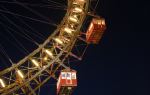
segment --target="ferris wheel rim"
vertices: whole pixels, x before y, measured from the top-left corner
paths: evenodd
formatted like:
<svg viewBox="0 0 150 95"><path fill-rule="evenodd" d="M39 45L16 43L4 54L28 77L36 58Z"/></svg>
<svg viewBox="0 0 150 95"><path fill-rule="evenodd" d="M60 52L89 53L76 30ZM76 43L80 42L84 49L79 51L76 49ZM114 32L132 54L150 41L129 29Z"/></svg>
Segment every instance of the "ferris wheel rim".
<svg viewBox="0 0 150 95"><path fill-rule="evenodd" d="M42 43L44 44L40 44L38 48L33 51L28 55L16 63L15 62L12 66L5 69L1 71L0 72L0 76L1 76L6 73L12 70L20 65L26 60L28 60L28 58L32 56L38 52L48 43L49 39L53 37L55 34L59 32L59 29L60 25L58 25L56 30L54 30L54 32ZM62 23L65 21L63 19L61 23ZM64 19L66 17L62 18ZM67 16L67 11L66 14ZM68 1L69 1L70 0L68 0ZM68 5L69 7L69 4Z"/></svg>
<svg viewBox="0 0 150 95"><path fill-rule="evenodd" d="M16 68L20 65L24 63L26 61L31 57L33 56L43 48L45 47L45 46L49 41L51 39L57 34L62 26L66 19L67 18L68 18L70 13L68 12L70 12L69 7L72 7L69 5L69 1L70 2L72 1L68 0L68 8L66 14L63 19L61 23L57 28L52 34L53 35L50 35L46 41L41 45L37 48L39 49L37 49L23 59L16 64L11 67L4 70L0 72L0 76L1 76L9 72L10 72ZM84 15L81 22L82 22L78 28L79 28L78 31L78 33L80 29L85 18L86 14L84 14ZM86 8L87 6L86 10L87 12L88 8L88 4L87 4ZM71 45L69 44L67 45L66 45L64 49L68 47L68 45ZM76 37L75 37L74 41L78 38ZM90 3L88 1L90 0L87 0L88 3ZM53 60L55 63L56 58L55 60ZM50 63L49 65L46 67L49 67ZM74 42L73 46L75 44ZM60 57L58 56L57 56L58 58ZM30 80L27 81L30 82ZM63 54L63 49L62 52ZM61 57L61 54L60 55Z"/></svg>

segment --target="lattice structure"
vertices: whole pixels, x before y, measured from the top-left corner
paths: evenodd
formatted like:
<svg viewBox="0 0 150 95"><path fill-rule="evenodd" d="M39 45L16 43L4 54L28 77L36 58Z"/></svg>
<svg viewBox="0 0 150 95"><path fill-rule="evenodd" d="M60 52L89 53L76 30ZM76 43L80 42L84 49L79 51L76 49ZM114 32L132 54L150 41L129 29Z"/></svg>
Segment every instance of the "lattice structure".
<svg viewBox="0 0 150 95"><path fill-rule="evenodd" d="M48 37L48 39L35 50L23 59L21 60L17 63L12 65L11 67L4 70L0 72L0 94L3 95L18 95L16 94L23 95L36 95L38 92L41 86L45 83L50 79L53 79L57 81L57 77L56 74L58 70L65 69L70 69L67 65L67 58L70 56L77 57L72 53L72 49L74 46L80 33L80 30L85 18L88 11L89 4L89 0L68 0L68 6L67 11L65 16L61 22L57 27L53 34Z"/></svg>

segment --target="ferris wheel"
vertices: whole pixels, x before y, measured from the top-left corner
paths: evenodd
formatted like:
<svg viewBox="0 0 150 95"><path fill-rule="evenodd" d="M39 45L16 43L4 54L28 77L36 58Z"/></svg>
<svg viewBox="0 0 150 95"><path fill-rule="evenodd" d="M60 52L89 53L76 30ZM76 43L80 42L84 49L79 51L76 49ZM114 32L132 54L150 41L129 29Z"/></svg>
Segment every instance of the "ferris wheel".
<svg viewBox="0 0 150 95"><path fill-rule="evenodd" d="M49 81L55 82L57 87L57 95L70 95L74 89L77 85L77 80L76 71L69 65L76 60L81 60L86 50L89 43L97 44L102 36L103 33L106 28L105 24L105 20L103 18L94 16L94 19L93 17L89 26L84 26L87 19L87 15L93 16L93 15L89 13L90 0L48 0L31 0L28 2L21 0L2 0L0 3L0 15L8 21L6 22L1 19L0 26L2 26L7 32L15 41L17 43L19 48L15 51L11 51L15 58L18 55L14 53L21 48L26 52L23 58L17 62L13 62L7 53L6 54L5 47L0 43L0 50L3 54L8 60L11 65L4 67L0 68L0 95L40 95L40 91L41 87ZM54 33L48 33L44 40L44 41L39 40L39 42L35 39L42 39L43 34L36 31L33 27L38 22L43 24L51 25L55 27ZM44 9L39 11L44 11L47 15L52 13L52 18L58 19L59 24L54 24L48 17L44 16L39 12L34 10L38 9L37 6L41 6L39 8L47 7L51 8L58 9L65 11L64 14L62 13L59 15L54 11L49 13ZM29 51L22 45L31 45L36 46L35 50ZM13 35L15 33L29 41L20 40ZM42 28L45 27L40 24L35 27L40 30L47 31ZM24 15L29 13L31 11L34 15ZM23 10L22 15L16 12ZM10 19L10 16L15 19L14 21ZM87 29L87 32L83 32L85 28ZM20 5L24 9L19 9ZM57 18L62 15L65 17ZM6 24L9 21L10 25ZM24 32L22 27L25 27ZM8 40L5 36L1 38L5 38ZM60 18L63 19L59 22ZM46 20L40 20L44 18ZM22 22L20 23L16 23L14 22ZM13 24L15 28L11 26ZM32 23L30 25L27 23ZM32 43L29 44L28 41ZM19 7L16 7L17 4ZM34 16L38 15L38 17Z"/></svg>

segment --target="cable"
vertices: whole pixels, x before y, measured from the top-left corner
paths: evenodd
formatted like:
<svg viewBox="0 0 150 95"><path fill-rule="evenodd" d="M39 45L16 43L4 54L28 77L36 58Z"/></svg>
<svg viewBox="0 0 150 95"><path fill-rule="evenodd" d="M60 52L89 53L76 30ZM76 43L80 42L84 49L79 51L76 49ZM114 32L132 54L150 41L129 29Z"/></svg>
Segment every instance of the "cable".
<svg viewBox="0 0 150 95"><path fill-rule="evenodd" d="M49 18L45 17L46 16L40 15L42 14L34 10L27 6L25 6L16 0L12 0L15 2L19 5L27 9L33 13L37 15L46 20L50 21ZM54 26L58 26L57 25L53 23Z"/></svg>
<svg viewBox="0 0 150 95"><path fill-rule="evenodd" d="M37 7L35 6L42 7L50 7L48 6L53 7L66 8L65 6L59 5L55 6L57 5L51 5L47 4L49 5L36 4L25 3L19 2L20 3L24 5L30 6L34 6ZM0 3L4 3L13 4L17 4L17 2L4 1L0 1Z"/></svg>
<svg viewBox="0 0 150 95"><path fill-rule="evenodd" d="M25 54L29 53L27 49L25 49L25 47L20 43L19 45L21 48L17 47L19 46L13 43L11 44L13 45L17 48L22 52ZM13 38L13 40L14 38L16 42L19 43L11 32L10 33L8 29L12 30L8 27L6 28L5 29ZM4 27L7 27L3 25L5 24L1 23L0 24ZM22 47L25 51L21 51L23 50L21 49ZM10 42L7 38L6 40L9 42ZM5 36L5 38L6 38L6 37Z"/></svg>
<svg viewBox="0 0 150 95"><path fill-rule="evenodd" d="M99 0L98 0L95 6L94 11L95 12L97 7L99 3Z"/></svg>
<svg viewBox="0 0 150 95"><path fill-rule="evenodd" d="M62 5L62 3L59 3L52 0L47 0L49 1L59 5ZM65 5L64 5L65 7L67 6Z"/></svg>
<svg viewBox="0 0 150 95"><path fill-rule="evenodd" d="M7 63L5 59L4 59L2 54L0 52L0 59L1 63L5 65L7 67L9 66L5 63Z"/></svg>
<svg viewBox="0 0 150 95"><path fill-rule="evenodd" d="M19 45L20 47L24 49L26 51L24 53L26 54L30 52L17 40L17 38L8 30L9 28L7 27L6 29L6 26L4 24L0 23L5 29L12 37ZM17 47L18 45L14 45ZM8 29L7 29L7 28L8 28Z"/></svg>
<svg viewBox="0 0 150 95"><path fill-rule="evenodd" d="M39 44L33 39L28 35L22 31L24 29L22 29L11 20L7 17L5 15L1 14L6 20L7 18L7 22L8 21L17 28L17 29L28 37L28 39L31 39L29 40L35 44L35 45L39 46Z"/></svg>
<svg viewBox="0 0 150 95"><path fill-rule="evenodd" d="M9 61L11 64L11 65L15 64L13 62L6 52L2 45L0 43L0 49L1 51Z"/></svg>
<svg viewBox="0 0 150 95"><path fill-rule="evenodd" d="M39 38L39 39L44 40L45 36L44 38L44 35L39 32L38 32L30 26L23 20L18 17L16 17L19 21L20 19L20 23L21 22L25 25L32 31L37 32L35 33L31 32L27 31L27 32L32 34ZM38 34L38 35L37 36L37 34Z"/></svg>
<svg viewBox="0 0 150 95"><path fill-rule="evenodd" d="M18 14L8 11L2 10L0 8L0 12L9 14L21 17L29 19L33 21L41 22L42 23L51 25L55 26L57 26L51 23L48 23L48 22L37 19L25 16Z"/></svg>

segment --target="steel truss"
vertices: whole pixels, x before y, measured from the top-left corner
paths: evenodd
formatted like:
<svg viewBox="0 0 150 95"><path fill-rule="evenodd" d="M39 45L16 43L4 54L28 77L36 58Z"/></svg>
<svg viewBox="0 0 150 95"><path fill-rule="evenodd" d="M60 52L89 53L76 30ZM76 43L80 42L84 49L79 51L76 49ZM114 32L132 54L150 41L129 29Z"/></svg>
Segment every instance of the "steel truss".
<svg viewBox="0 0 150 95"><path fill-rule="evenodd" d="M0 94L3 95L17 95L15 94L24 95L34 95L38 94L39 91L41 86L45 84L48 80L53 79L57 81L57 78L56 73L63 68L68 69L70 69L70 67L66 65L68 57L73 56L77 58L78 58L74 53L73 55L72 50L80 34L80 30L84 21L86 17L87 11L88 13L89 0L83 1L85 0L78 0L84 2L80 3L75 3L76 0L68 0L68 8L65 16L61 22L57 27L57 28L53 33L53 34L48 37L48 39L35 50L23 59L18 62L19 63L14 64L10 67L0 72L0 78L3 80L7 81L0 90ZM77 7L82 8L80 9L73 10ZM66 26L68 29L64 30Z"/></svg>

